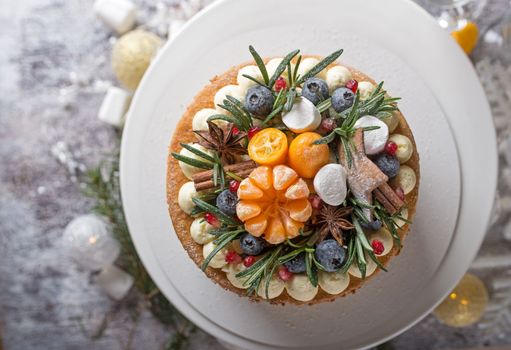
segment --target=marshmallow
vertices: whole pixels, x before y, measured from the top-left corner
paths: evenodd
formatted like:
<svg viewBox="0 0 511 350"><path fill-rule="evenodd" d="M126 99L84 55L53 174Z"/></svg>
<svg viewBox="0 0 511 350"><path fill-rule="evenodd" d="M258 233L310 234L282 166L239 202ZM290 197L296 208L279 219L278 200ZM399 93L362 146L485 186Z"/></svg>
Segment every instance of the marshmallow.
<svg viewBox="0 0 511 350"><path fill-rule="evenodd" d="M401 164L406 163L410 159L413 154L414 149L411 140L407 137L403 135L399 134L394 134L390 136L389 141L394 142L397 146L396 156Z"/></svg>
<svg viewBox="0 0 511 350"><path fill-rule="evenodd" d="M290 296L296 300L303 301L310 301L315 297L318 292L318 286L314 287L310 281L307 275L303 274L295 274L293 278L286 282L285 287L287 292Z"/></svg>
<svg viewBox="0 0 511 350"><path fill-rule="evenodd" d="M364 81L358 83L358 91L360 96L360 100L364 101L365 100L369 98L376 88L376 86L370 82Z"/></svg>
<svg viewBox="0 0 511 350"><path fill-rule="evenodd" d="M347 174L346 171L342 165L331 163L322 167L315 176L313 183L315 191L324 202L330 205L337 206L341 204L345 200L347 192L346 178Z"/></svg>
<svg viewBox="0 0 511 350"><path fill-rule="evenodd" d="M339 294L347 288L350 282L349 274L338 272L332 272L318 271L318 283L322 290L329 294L335 295Z"/></svg>
<svg viewBox="0 0 511 350"><path fill-rule="evenodd" d="M243 76L243 75L247 75L252 77L260 82L264 83L264 80L260 71L258 67L254 65L247 65L249 66L242 67L238 72L237 77L237 81L238 85L247 90L251 87L257 85L257 83Z"/></svg>
<svg viewBox="0 0 511 350"><path fill-rule="evenodd" d="M93 6L94 13L106 24L119 34L123 34L133 28L136 20L136 6L131 1L125 0L96 0Z"/></svg>
<svg viewBox="0 0 511 350"><path fill-rule="evenodd" d="M350 71L346 67L340 66L335 66L331 68L326 72L326 82L329 88L330 92L332 92L338 88L344 86L351 78L352 80L352 75Z"/></svg>
<svg viewBox="0 0 511 350"><path fill-rule="evenodd" d="M116 87L109 87L101 105L98 114L98 118L102 121L117 127L121 127L124 123L125 119L124 117L127 110L129 106L130 98L130 94L126 91L120 88Z"/></svg>
<svg viewBox="0 0 511 350"><path fill-rule="evenodd" d="M291 130L296 133L302 133L308 131L312 131L318 128L321 122L321 115L319 111L313 103L307 99L302 97L300 97L295 100L291 110L284 114L282 118L283 123Z"/></svg>
<svg viewBox="0 0 511 350"><path fill-rule="evenodd" d="M378 118L371 116L363 116L357 120L354 126L356 128L360 128L378 126L379 128L374 130L364 131L364 145L366 155L371 155L379 153L383 151L389 136L388 128L386 124Z"/></svg>
<svg viewBox="0 0 511 350"><path fill-rule="evenodd" d="M406 165L402 165L396 178L397 181L400 187L402 188L405 195L409 193L415 188L417 180L416 175L413 169Z"/></svg>
<svg viewBox="0 0 511 350"><path fill-rule="evenodd" d="M213 258L209 261L208 267L217 268L219 269L223 267L227 264L225 260L225 255L226 257L227 250L224 248L217 252ZM203 256L205 260L209 255L216 247L216 246L213 242L209 242L203 246Z"/></svg>
<svg viewBox="0 0 511 350"><path fill-rule="evenodd" d="M192 199L196 197L197 194L194 183L195 182L191 181L182 185L179 191L178 196L178 205L186 214L190 214L195 206L195 205Z"/></svg>
<svg viewBox="0 0 511 350"><path fill-rule="evenodd" d="M310 57L311 58L306 58L301 61L299 66L298 67L297 74L302 77L307 73L315 66L320 62L319 59ZM324 80L326 79L326 72L323 68L323 70L319 72L316 76L317 77Z"/></svg>

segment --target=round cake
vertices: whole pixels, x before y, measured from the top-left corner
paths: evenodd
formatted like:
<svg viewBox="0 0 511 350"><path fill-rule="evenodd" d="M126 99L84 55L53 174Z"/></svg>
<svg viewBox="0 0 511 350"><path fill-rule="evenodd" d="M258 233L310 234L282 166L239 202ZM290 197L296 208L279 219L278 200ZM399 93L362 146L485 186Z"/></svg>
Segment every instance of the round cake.
<svg viewBox="0 0 511 350"><path fill-rule="evenodd" d="M169 211L176 234L190 257L209 278L227 290L252 299L282 304L315 304L353 293L380 270L386 271L390 259L399 253L415 212L420 178L419 158L412 132L397 105L399 98L390 97L382 85L358 70L338 63L342 49L324 57L300 54L298 49L282 57L264 59L250 46L254 61L236 66L213 78L195 97L179 121L169 146L167 181L167 196Z"/></svg>

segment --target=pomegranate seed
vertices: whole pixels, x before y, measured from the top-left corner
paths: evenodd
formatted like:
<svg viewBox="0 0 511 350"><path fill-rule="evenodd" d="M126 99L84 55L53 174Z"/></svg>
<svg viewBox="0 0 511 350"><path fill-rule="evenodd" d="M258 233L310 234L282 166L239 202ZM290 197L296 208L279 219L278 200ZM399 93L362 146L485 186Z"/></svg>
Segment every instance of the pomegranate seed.
<svg viewBox="0 0 511 350"><path fill-rule="evenodd" d="M385 151L390 155L395 155L397 151L398 147L396 143L392 141L388 141L386 145L385 146Z"/></svg>
<svg viewBox="0 0 511 350"><path fill-rule="evenodd" d="M262 129L256 126L253 127L251 127L248 131L248 138L250 139L257 133Z"/></svg>
<svg viewBox="0 0 511 350"><path fill-rule="evenodd" d="M244 266L248 268L249 267L255 262L255 257L253 256L246 256L243 260L243 262Z"/></svg>
<svg viewBox="0 0 511 350"><path fill-rule="evenodd" d="M358 88L358 81L353 79L350 79L345 85L345 87L349 89L355 94Z"/></svg>
<svg viewBox="0 0 511 350"><path fill-rule="evenodd" d="M216 216L208 212L208 213L205 214L204 218L206 221L208 223L213 226L218 227L220 226L219 220L216 217Z"/></svg>
<svg viewBox="0 0 511 350"><path fill-rule="evenodd" d="M324 118L321 123L321 126L325 131L330 132L335 129L337 125L334 119L330 118Z"/></svg>
<svg viewBox="0 0 511 350"><path fill-rule="evenodd" d="M289 280L293 277L293 273L288 270L285 266L280 266L278 270L278 274L280 279L284 281L288 281Z"/></svg>
<svg viewBox="0 0 511 350"><path fill-rule="evenodd" d="M371 245L375 254L378 255L382 254L384 250L384 246L382 242L379 240L376 239L371 242Z"/></svg>
<svg viewBox="0 0 511 350"><path fill-rule="evenodd" d="M229 183L229 188L230 192L235 193L237 193L238 187L239 189L240 182L235 180L231 180Z"/></svg>
<svg viewBox="0 0 511 350"><path fill-rule="evenodd" d="M286 88L287 86L286 80L282 77L282 76L278 78L275 83L275 91L278 92Z"/></svg>
<svg viewBox="0 0 511 350"><path fill-rule="evenodd" d="M315 209L321 209L322 205L322 201L320 197L318 195L314 194L313 194L309 196L309 200L311 204L311 206Z"/></svg>
<svg viewBox="0 0 511 350"><path fill-rule="evenodd" d="M240 131L236 126L233 126L232 129L232 134L236 136L237 135L241 132Z"/></svg>
<svg viewBox="0 0 511 350"><path fill-rule="evenodd" d="M238 254L234 251L228 251L225 256L225 261L230 264L231 263L238 263L242 260L239 254Z"/></svg>
<svg viewBox="0 0 511 350"><path fill-rule="evenodd" d="M401 187L397 187L395 190L396 195L402 200L405 200L405 195L403 189Z"/></svg>

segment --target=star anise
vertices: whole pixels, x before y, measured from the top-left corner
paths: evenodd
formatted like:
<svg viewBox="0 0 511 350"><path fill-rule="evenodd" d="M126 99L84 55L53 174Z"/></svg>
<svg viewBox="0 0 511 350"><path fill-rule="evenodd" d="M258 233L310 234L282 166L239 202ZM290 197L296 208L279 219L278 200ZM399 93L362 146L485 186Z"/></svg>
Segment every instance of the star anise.
<svg viewBox="0 0 511 350"><path fill-rule="evenodd" d="M236 156L247 154L246 148L242 145L242 141L246 135L244 131L239 131L234 135L234 124L229 124L225 129L208 120L208 131L195 131L201 145L216 152L220 158L223 164L232 164L236 162Z"/></svg>
<svg viewBox="0 0 511 350"><path fill-rule="evenodd" d="M353 224L346 219L352 212L352 207L337 207L324 204L315 218L315 224L320 225L319 232L319 237L318 241L320 242L325 239L329 232L332 234L333 238L337 240L342 246L344 242L342 234L344 230L349 230L354 228Z"/></svg>

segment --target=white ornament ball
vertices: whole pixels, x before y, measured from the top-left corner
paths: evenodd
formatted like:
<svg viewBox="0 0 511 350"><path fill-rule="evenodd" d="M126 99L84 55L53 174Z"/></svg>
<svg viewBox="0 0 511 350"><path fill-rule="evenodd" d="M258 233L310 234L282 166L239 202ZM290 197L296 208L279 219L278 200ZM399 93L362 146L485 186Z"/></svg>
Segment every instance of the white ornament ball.
<svg viewBox="0 0 511 350"><path fill-rule="evenodd" d="M112 234L110 225L102 218L93 214L89 214L76 217L66 227L63 234L64 245L70 255L79 265L92 271L96 271L112 264L117 258L120 252L120 248L119 244Z"/></svg>

